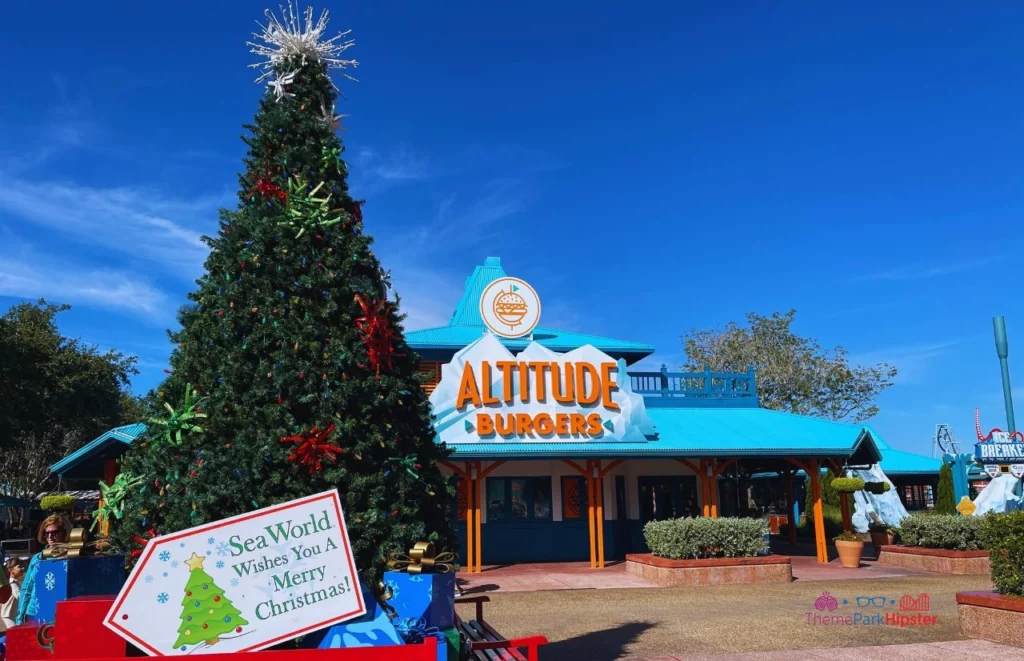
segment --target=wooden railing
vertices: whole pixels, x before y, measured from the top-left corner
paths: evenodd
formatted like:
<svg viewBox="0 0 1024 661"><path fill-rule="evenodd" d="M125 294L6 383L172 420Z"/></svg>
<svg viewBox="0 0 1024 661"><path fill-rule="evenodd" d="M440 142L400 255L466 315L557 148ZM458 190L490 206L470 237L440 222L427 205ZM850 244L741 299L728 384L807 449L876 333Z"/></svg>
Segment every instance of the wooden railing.
<svg viewBox="0 0 1024 661"><path fill-rule="evenodd" d="M691 405L696 406L757 406L756 378L755 371L751 366L746 373L716 373L709 369L702 372L670 372L663 366L661 370L656 372L629 372L630 382L633 392L643 395L648 404L679 406Z"/></svg>

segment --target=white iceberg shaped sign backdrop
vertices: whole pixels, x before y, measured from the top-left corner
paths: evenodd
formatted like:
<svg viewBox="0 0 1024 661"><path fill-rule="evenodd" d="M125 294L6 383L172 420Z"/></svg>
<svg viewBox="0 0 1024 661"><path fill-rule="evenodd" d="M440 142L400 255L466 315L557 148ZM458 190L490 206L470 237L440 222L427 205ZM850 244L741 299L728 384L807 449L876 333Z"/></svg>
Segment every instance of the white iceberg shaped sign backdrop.
<svg viewBox="0 0 1024 661"><path fill-rule="evenodd" d="M534 342L515 357L494 335L486 334L457 353L449 364L442 366L441 379L430 398L435 418L435 430L440 440L449 443L558 442L644 442L656 432L647 415L642 395L632 392L624 360L615 360L589 344L562 355Z"/></svg>

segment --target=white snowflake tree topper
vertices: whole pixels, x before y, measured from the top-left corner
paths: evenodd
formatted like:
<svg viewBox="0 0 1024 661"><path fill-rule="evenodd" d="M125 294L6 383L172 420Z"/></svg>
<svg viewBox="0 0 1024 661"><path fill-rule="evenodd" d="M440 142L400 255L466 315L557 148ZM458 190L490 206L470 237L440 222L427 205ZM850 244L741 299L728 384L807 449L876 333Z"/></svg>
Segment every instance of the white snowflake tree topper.
<svg viewBox="0 0 1024 661"><path fill-rule="evenodd" d="M267 84L274 92L276 101L280 102L284 98L288 98L295 97L293 93L287 91L287 87L293 84L296 72L288 72Z"/></svg>
<svg viewBox="0 0 1024 661"><path fill-rule="evenodd" d="M330 38L325 38L329 14L328 9L322 12L318 21L314 24L312 7L308 7L301 14L295 0L289 0L287 7L280 6L280 18L269 10L265 11L266 25L258 23L262 31L253 34L254 42L247 42L252 53L267 60L248 66L262 70L255 82L260 83L275 75L275 68L287 59L298 57L304 66L308 61L322 62L330 69L340 69L345 77L356 80L344 70L357 67L358 61L342 59L342 54L355 44L354 40L346 38L352 30L342 32Z"/></svg>

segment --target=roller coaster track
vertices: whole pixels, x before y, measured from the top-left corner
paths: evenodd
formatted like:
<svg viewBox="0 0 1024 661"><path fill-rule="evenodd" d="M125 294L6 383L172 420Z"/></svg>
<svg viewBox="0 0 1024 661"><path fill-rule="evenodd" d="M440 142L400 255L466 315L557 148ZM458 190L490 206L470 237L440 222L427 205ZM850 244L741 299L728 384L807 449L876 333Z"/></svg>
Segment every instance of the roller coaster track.
<svg viewBox="0 0 1024 661"><path fill-rule="evenodd" d="M979 442L987 442L992 440L994 434L1002 434L1006 433L1009 439L1015 439L1021 442L1024 442L1024 434L1020 431L1015 431L1011 433L1008 433L998 428L994 428L985 436L982 435L980 420L980 409L976 407L975 420L976 434Z"/></svg>

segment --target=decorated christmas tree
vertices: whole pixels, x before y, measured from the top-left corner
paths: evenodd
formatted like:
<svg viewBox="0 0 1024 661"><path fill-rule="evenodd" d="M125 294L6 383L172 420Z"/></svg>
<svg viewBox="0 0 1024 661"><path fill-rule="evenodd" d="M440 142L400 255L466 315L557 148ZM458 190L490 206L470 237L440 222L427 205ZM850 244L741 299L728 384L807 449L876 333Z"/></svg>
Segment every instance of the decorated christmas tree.
<svg viewBox="0 0 1024 661"><path fill-rule="evenodd" d="M218 642L220 636L231 633L240 634L248 623L219 586L215 584L212 578L203 568L204 556L199 556L193 553L192 557L184 562L190 572L182 602L181 624L178 629L179 635L174 645L184 651L188 646L202 643L212 645Z"/></svg>
<svg viewBox="0 0 1024 661"><path fill-rule="evenodd" d="M336 487L341 495L358 568L372 582L388 557L423 539L449 549L455 543L448 515L450 488L436 466L447 451L434 443L430 406L417 377L418 358L405 346L398 300L390 301L388 276L371 250L372 238L364 232L361 204L350 196L335 104L339 94L328 72L338 70L344 77L357 63L342 56L353 44L344 34L326 38L327 12L314 23L311 9L301 16L289 5L281 18L271 14L251 45L266 91L243 140L249 147L235 210L222 210L218 235L205 239L211 249L199 286L179 313L180 330L172 332L171 373L159 389L148 435L133 445L123 467L141 480L127 495L113 534L125 549L137 549L146 539Z"/></svg>

